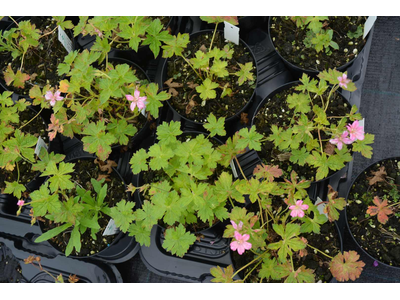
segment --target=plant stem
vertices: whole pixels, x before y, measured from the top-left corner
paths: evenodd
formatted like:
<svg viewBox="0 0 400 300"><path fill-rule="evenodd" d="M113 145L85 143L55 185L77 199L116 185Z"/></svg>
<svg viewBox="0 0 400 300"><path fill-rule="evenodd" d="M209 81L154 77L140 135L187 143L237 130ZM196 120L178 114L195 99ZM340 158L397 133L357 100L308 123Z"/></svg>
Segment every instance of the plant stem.
<svg viewBox="0 0 400 300"><path fill-rule="evenodd" d="M18 162L16 162L17 172L18 174L17 179L18 184L19 182L20 176L20 172Z"/></svg>
<svg viewBox="0 0 400 300"><path fill-rule="evenodd" d="M334 258L330 256L318 249L314 247L309 244L306 245L313 249L319 252L332 260Z"/></svg>
<svg viewBox="0 0 400 300"><path fill-rule="evenodd" d="M319 139L321 150L321 155L323 155L323 150L322 141L320 133L320 129L318 129L318 133Z"/></svg>
<svg viewBox="0 0 400 300"><path fill-rule="evenodd" d="M262 258L266 253L268 253L266 250L264 253L260 255L244 266L242 267L233 274L231 278L233 279L238 273L246 268L250 265Z"/></svg>
<svg viewBox="0 0 400 300"><path fill-rule="evenodd" d="M210 46L209 51L213 50L212 49L212 47L215 36L217 29L218 24L217 22L214 30L213 35Z"/></svg>
<svg viewBox="0 0 400 300"><path fill-rule="evenodd" d="M192 69L197 75L202 81L203 79L201 75L200 75L190 62L190 61L186 59L183 55L183 54L180 55L185 61Z"/></svg>
<svg viewBox="0 0 400 300"><path fill-rule="evenodd" d="M43 106L40 111L29 121L17 129L19 129L19 130L26 126L27 125L31 122L38 116L39 116L42 111L43 111Z"/></svg>
<svg viewBox="0 0 400 300"><path fill-rule="evenodd" d="M246 275L243 279L243 283L251 273L264 261L260 260Z"/></svg>
<svg viewBox="0 0 400 300"><path fill-rule="evenodd" d="M245 176L243 171L236 156L234 158L236 162L243 177L243 179L246 179L248 181L247 177Z"/></svg>
<svg viewBox="0 0 400 300"><path fill-rule="evenodd" d="M58 27L57 25L53 30L39 37L39 39L43 38L45 36L52 34Z"/></svg>

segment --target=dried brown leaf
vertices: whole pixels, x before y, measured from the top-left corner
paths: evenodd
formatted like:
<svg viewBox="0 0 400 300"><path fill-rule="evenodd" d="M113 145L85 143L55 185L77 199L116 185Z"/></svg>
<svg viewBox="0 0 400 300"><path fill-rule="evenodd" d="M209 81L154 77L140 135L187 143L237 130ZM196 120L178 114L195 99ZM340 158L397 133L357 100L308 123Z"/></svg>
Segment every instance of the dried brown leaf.
<svg viewBox="0 0 400 300"><path fill-rule="evenodd" d="M383 166L381 166L378 171L371 171L371 174L375 176L368 178L369 182L369 185L373 186L372 185L378 182L384 182L386 178L387 172L386 174L385 167Z"/></svg>

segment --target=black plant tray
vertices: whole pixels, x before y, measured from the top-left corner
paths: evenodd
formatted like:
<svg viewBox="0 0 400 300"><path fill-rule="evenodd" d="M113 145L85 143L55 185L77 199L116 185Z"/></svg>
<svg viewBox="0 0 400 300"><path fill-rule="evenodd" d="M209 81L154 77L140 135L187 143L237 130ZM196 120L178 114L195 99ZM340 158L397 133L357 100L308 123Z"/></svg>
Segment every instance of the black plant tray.
<svg viewBox="0 0 400 300"><path fill-rule="evenodd" d="M230 240L222 238L224 227L222 226L210 229L207 236L194 244L183 258L176 257L162 249L163 231L159 226L154 226L151 235L151 243L149 247L142 246L140 250L140 257L149 270L159 275L188 282L208 282L212 279L210 269L216 266L225 267L232 264L232 260L229 246ZM250 121L260 102L279 86L299 79L290 72L275 51L268 36L267 20L256 28L246 28L241 38L249 45L255 56L258 69L258 84L256 88L256 94L251 104L245 111L248 115L249 121L247 125L237 122L226 129L227 133L226 137L218 137L222 142L242 128L250 126ZM371 44L373 31L372 29L366 44L360 53L359 58L347 69L348 77L352 79L358 89L352 93L342 90L340 91L349 101L351 105L356 105L359 109L361 102L361 89L364 81ZM339 197L346 194L351 176L352 161L346 167L327 179L313 184L309 190L309 197L315 201L319 198L323 201L327 200L328 185L339 191ZM178 114L170 109L168 105L164 105L158 122L181 121L181 130L193 130L206 132L204 128L183 118ZM261 161L256 151L251 150L237 157L247 179L251 177L254 169ZM179 28L180 32L190 33L207 28L207 24L203 23L198 17L183 17ZM150 76L161 88L163 84L161 80L161 70L165 60L159 57L155 77ZM343 212L337 224L342 237L345 225ZM211 245L210 241L218 241ZM255 25L261 22L254 22Z"/></svg>
<svg viewBox="0 0 400 300"><path fill-rule="evenodd" d="M42 253L38 253L31 249L24 246L30 242L26 237L22 237L7 235L0 233L0 282L44 283L49 282L54 282L53 278L43 271L31 265L25 265L23 260L31 256L40 256L42 268L49 272L55 277L62 274L65 282L68 282L69 275L77 275L80 283L118 283L122 282L122 278L118 270L114 265L102 262L95 259L82 261L62 256L50 257L42 255Z"/></svg>

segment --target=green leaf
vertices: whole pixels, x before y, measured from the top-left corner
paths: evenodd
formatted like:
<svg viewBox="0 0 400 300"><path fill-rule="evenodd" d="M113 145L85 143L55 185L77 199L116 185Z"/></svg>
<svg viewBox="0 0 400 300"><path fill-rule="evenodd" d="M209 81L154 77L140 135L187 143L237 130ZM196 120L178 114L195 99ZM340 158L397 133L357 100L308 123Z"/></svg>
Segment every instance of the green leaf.
<svg viewBox="0 0 400 300"><path fill-rule="evenodd" d="M264 258L263 260L262 267L258 275L260 278L269 280L270 278L273 280L279 280L287 276L283 276L282 272L277 272L278 263L275 257L271 258Z"/></svg>
<svg viewBox="0 0 400 300"><path fill-rule="evenodd" d="M74 164L61 162L58 168L54 161L50 161L45 171L40 176L51 176L48 180L50 183L50 188L53 193L61 189L62 190L72 189L75 186L73 182L70 181L71 176L66 174L74 172Z"/></svg>
<svg viewBox="0 0 400 300"><path fill-rule="evenodd" d="M186 45L190 42L189 38L189 34L185 33L185 34L178 33L178 35L177 36L173 36L172 39L165 41L166 45L162 46L163 50L162 58L169 58L173 56L174 55L178 56L182 55L183 50L188 46Z"/></svg>
<svg viewBox="0 0 400 300"><path fill-rule="evenodd" d="M168 166L168 160L174 156L172 149L166 146L157 144L155 144L149 148L148 156L152 158L151 159L149 163L150 168L154 170L159 170L163 168L167 168Z"/></svg>
<svg viewBox="0 0 400 300"><path fill-rule="evenodd" d="M248 147L251 150L261 151L261 139L265 137L257 132L256 131L256 127L252 126L249 131L249 128L242 128L238 133L241 138L237 141L236 148L237 149L244 149Z"/></svg>
<svg viewBox="0 0 400 300"><path fill-rule="evenodd" d="M33 209L35 217L40 216L45 216L47 213L52 214L61 210L61 203L57 194L50 195L48 187L48 184L43 184L40 189L35 191L30 194L32 201L31 205Z"/></svg>
<svg viewBox="0 0 400 300"><path fill-rule="evenodd" d="M230 265L227 267L222 269L219 266L211 268L210 272L213 277L215 278L211 279L211 282L220 283L232 283L233 281L232 276L233 278L234 271L232 265Z"/></svg>
<svg viewBox="0 0 400 300"><path fill-rule="evenodd" d="M208 23L216 23L214 24L222 23L225 21L232 24L233 25L239 25L238 18L237 16L201 16L200 19Z"/></svg>
<svg viewBox="0 0 400 300"><path fill-rule="evenodd" d="M172 96L165 91L158 93L158 89L159 89L158 85L154 83L151 83L146 86L145 93L147 97L146 111L150 112L150 113L153 117L158 118L159 114L159 109L163 104L160 102L167 100Z"/></svg>
<svg viewBox="0 0 400 300"><path fill-rule="evenodd" d="M35 243L39 243L45 241L46 241L56 236L66 230L72 226L72 224L65 224L50 230L44 233L35 240Z"/></svg>
<svg viewBox="0 0 400 300"><path fill-rule="evenodd" d="M304 223L301 226L301 233L309 233L313 232L317 234L320 234L320 225L326 223L328 219L324 214L320 214L320 213L317 208L313 205L309 211L308 215L306 216L302 219ZM313 214L313 218L310 217L310 214L311 210Z"/></svg>
<svg viewBox="0 0 400 300"><path fill-rule="evenodd" d="M182 134L182 132L180 128L181 127L181 123L176 121L172 121L168 123L167 122L163 122L160 126L157 127L157 136L160 141L160 144L167 145L172 143L176 143L176 137Z"/></svg>
<svg viewBox="0 0 400 300"><path fill-rule="evenodd" d="M358 140L352 144L352 150L356 152L360 152L363 156L367 158L371 158L372 156L372 147L368 145L374 143L374 135L372 134L366 133L364 136L364 140Z"/></svg>
<svg viewBox="0 0 400 300"><path fill-rule="evenodd" d="M111 211L110 215L114 220L115 223L117 227L119 227L122 232L127 232L128 229L130 225L135 219L135 217L133 213L133 208L135 205L135 203L130 201L126 202L125 200L121 200L121 201L117 203L117 205L111 208L110 211Z"/></svg>
<svg viewBox="0 0 400 300"><path fill-rule="evenodd" d="M171 253L180 257L183 257L189 249L189 248L196 240L196 236L190 233L191 232L186 232L185 227L180 223L179 226L175 228L170 228L166 230L165 235L165 239L162 245L164 249L171 252Z"/></svg>
<svg viewBox="0 0 400 300"><path fill-rule="evenodd" d="M44 172L47 168L47 166L51 161L57 164L64 160L65 159L65 155L60 154L56 154L53 152L50 153L43 148L41 148L39 155L40 159L36 163L32 165L32 170L37 171Z"/></svg>
<svg viewBox="0 0 400 300"><path fill-rule="evenodd" d="M285 283L314 283L315 279L314 270L310 269L307 269L304 265L300 267L299 267L297 271L292 271L285 281Z"/></svg>
<svg viewBox="0 0 400 300"><path fill-rule="evenodd" d="M107 124L107 129L111 134L115 136L117 140L120 145L127 145L129 141L129 137L133 137L137 132L137 128L132 125L133 124L128 124L126 120L124 119L112 119L110 123Z"/></svg>
<svg viewBox="0 0 400 300"><path fill-rule="evenodd" d="M145 149L140 149L133 155L130 161L130 163L133 174L138 174L142 171L146 171L148 170L147 159L149 157Z"/></svg>
<svg viewBox="0 0 400 300"><path fill-rule="evenodd" d="M213 82L208 78L206 78L201 85L196 87L196 90L199 94L200 92L200 98L204 100L217 98L216 97L216 92L213 90L215 89L219 86L218 83Z"/></svg>
<svg viewBox="0 0 400 300"><path fill-rule="evenodd" d="M78 252L79 253L81 249L81 235L79 231L79 229L77 226L72 230L71 235L68 244L65 251L65 255L68 256L72 253L72 252L75 247L76 252Z"/></svg>
<svg viewBox="0 0 400 300"><path fill-rule="evenodd" d="M241 69L234 74L239 77L238 80L239 86L240 86L246 81L253 81L254 79L252 72L253 67L253 63L251 62L249 62L245 64L238 63Z"/></svg>
<svg viewBox="0 0 400 300"><path fill-rule="evenodd" d="M3 193L8 194L13 194L16 198L20 199L21 197L22 191L23 193L26 189L26 187L24 185L20 184L16 181L12 182L9 182L5 181L6 185L6 188L5 188Z"/></svg>
<svg viewBox="0 0 400 300"><path fill-rule="evenodd" d="M311 101L308 95L309 94L299 93L293 93L287 97L287 102L288 106L290 109L294 109L294 113L300 112L301 113L307 114L311 109L310 105Z"/></svg>
<svg viewBox="0 0 400 300"><path fill-rule="evenodd" d="M235 199L237 201L241 203L245 202L243 195L235 188L239 185L239 181L232 182L232 175L227 172L222 172L218 179L215 183L215 187L214 191L217 196L218 196L219 200L219 202L224 202L229 198Z"/></svg>
<svg viewBox="0 0 400 300"><path fill-rule="evenodd" d="M204 124L204 128L208 130L210 133L210 137L212 137L216 135L223 136L227 135L226 134L226 132L224 128L225 122L225 117L221 117L217 119L212 112L208 117L207 119L208 123Z"/></svg>
<svg viewBox="0 0 400 300"><path fill-rule="evenodd" d="M153 53L154 54L154 58L157 58L158 54L159 54L161 45L161 41L171 41L173 38L167 30L161 31L163 27L159 18L153 20L149 27L147 27L147 31L146 38L142 43L142 45L149 45L150 49Z"/></svg>
<svg viewBox="0 0 400 300"><path fill-rule="evenodd" d="M149 229L145 227L140 226L140 223L139 225L137 221L136 223L131 224L128 230L129 234L129 236L134 236L136 241L141 245L144 246L142 245L149 247L150 245L151 240L150 239L151 232L151 228Z"/></svg>
<svg viewBox="0 0 400 300"><path fill-rule="evenodd" d="M95 153L101 160L105 161L108 157L111 152L111 145L116 142L115 136L109 133L106 133L106 127L104 121L99 121L96 123L89 123L84 129L82 133L87 136L83 137L82 141L84 145L84 150L91 153Z"/></svg>
<svg viewBox="0 0 400 300"><path fill-rule="evenodd" d="M322 155L318 152L313 150L312 155L311 154L308 158L308 163L317 169L316 175L316 179L317 181L327 177L329 173L329 167L328 158L325 152L322 153Z"/></svg>
<svg viewBox="0 0 400 300"><path fill-rule="evenodd" d="M230 75L227 69L226 68L228 65L229 64L225 61L214 59L212 67L210 68L210 72L211 74L215 74L218 77L222 78Z"/></svg>
<svg viewBox="0 0 400 300"><path fill-rule="evenodd" d="M301 166L304 166L306 162L308 157L309 157L310 153L306 151L306 150L303 146L300 150L294 149L291 153L291 155L289 159L292 162Z"/></svg>

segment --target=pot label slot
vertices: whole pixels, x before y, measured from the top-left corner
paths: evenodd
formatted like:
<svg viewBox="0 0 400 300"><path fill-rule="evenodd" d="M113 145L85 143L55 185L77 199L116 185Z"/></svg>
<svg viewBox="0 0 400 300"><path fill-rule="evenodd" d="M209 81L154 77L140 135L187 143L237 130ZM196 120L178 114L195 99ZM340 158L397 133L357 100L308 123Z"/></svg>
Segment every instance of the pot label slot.
<svg viewBox="0 0 400 300"><path fill-rule="evenodd" d="M111 218L106 228L103 233L103 236L107 236L116 234L120 231L118 227L115 224L114 220L112 219Z"/></svg>
<svg viewBox="0 0 400 300"><path fill-rule="evenodd" d="M224 31L224 38L236 44L237 45L239 45L239 32L240 28L229 23L225 21L224 22L224 26L225 24Z"/></svg>
<svg viewBox="0 0 400 300"><path fill-rule="evenodd" d="M366 21L364 25L364 32L363 37L365 40L365 38L373 26L377 18L377 16L369 16Z"/></svg>
<svg viewBox="0 0 400 300"><path fill-rule="evenodd" d="M48 147L43 139L39 136L36 146L34 153L39 157L41 149L43 148L47 151L48 151Z"/></svg>
<svg viewBox="0 0 400 300"><path fill-rule="evenodd" d="M73 52L73 46L72 42L63 29L59 26L58 27L58 38L59 40L67 51L69 54L72 50Z"/></svg>

